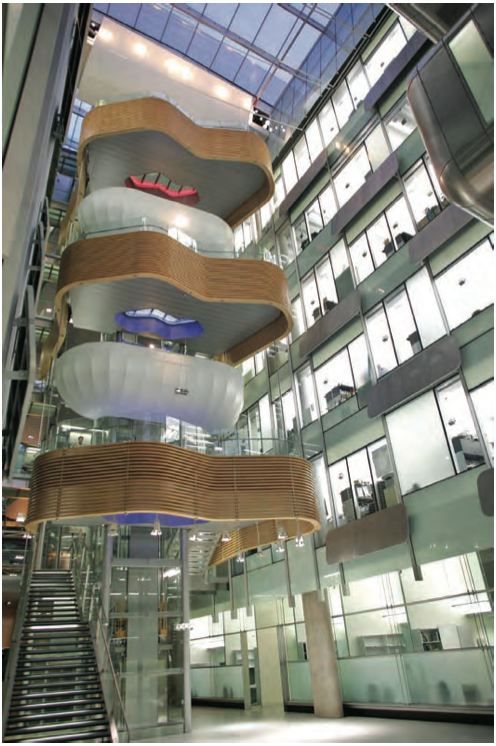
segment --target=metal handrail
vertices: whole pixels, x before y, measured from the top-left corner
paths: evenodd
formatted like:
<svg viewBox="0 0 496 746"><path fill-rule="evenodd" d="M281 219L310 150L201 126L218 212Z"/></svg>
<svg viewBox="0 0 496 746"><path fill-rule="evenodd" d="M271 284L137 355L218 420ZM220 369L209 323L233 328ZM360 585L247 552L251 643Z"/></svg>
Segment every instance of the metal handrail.
<svg viewBox="0 0 496 746"><path fill-rule="evenodd" d="M104 643L108 668L110 672L120 708L121 712L122 721L128 737L128 742L130 742L131 737L128 723L125 714L124 704L120 692L120 688L112 661L111 654L107 639L107 634L105 628L109 629L109 622L104 611L103 606L100 606L96 618L95 626L100 625L100 632ZM102 624L102 616L106 622ZM89 620L90 628L93 620ZM115 718L112 710L111 716Z"/></svg>
<svg viewBox="0 0 496 746"><path fill-rule="evenodd" d="M2 727L2 734L5 735L8 719L19 654L23 628L26 614L28 599L28 590L32 579L34 559L35 553L33 545L36 545L37 540L36 538L31 542L31 546L24 564L20 592L20 601L18 606L14 628L12 636L8 662L6 672L3 702Z"/></svg>
<svg viewBox="0 0 496 746"><path fill-rule="evenodd" d="M130 743L130 731L125 714L124 704L121 696L119 684L112 661L104 626L101 620L102 615L105 619L108 630L108 623L102 605L99 608L95 618L93 614L93 609L96 586L92 586L88 611L86 612L87 587L92 566L94 561L84 537L82 542L80 558L74 554L71 568L77 594L77 600L83 620L88 622L98 661L98 648L97 643L99 625L105 649L105 659L102 663L102 669L98 672L102 673L106 664L111 675L114 690L116 694L121 712L121 719ZM111 731L115 723L114 708L109 708L104 685L102 681L102 689L111 721ZM88 562L83 582L83 558L86 556Z"/></svg>

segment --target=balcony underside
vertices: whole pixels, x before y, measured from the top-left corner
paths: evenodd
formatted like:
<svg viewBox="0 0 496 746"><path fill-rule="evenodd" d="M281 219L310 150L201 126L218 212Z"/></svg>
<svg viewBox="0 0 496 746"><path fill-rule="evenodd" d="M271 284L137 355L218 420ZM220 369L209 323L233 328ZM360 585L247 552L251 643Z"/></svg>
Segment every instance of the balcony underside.
<svg viewBox="0 0 496 746"><path fill-rule="evenodd" d="M290 304L284 272L274 265L256 260L240 260L208 258L195 253L167 235L146 232L93 238L76 242L68 247L62 256L56 300L57 311L63 333L63 303L65 296L70 293L74 326L95 331L110 332L118 328L114 315L130 310L145 308L157 308L179 318L195 319L204 327L204 333L188 342L188 353L198 352L214 356L225 356L226 363L237 364L289 333L292 323Z"/></svg>
<svg viewBox="0 0 496 746"><path fill-rule="evenodd" d="M157 98L143 98L96 107L86 115L83 123L78 157L80 165L85 164L89 178L88 191L93 192L106 187L121 187L130 176L157 172L165 174L174 183L195 188L200 198L196 207L223 218L232 228L242 222L271 198L274 192L274 183L269 152L263 140L254 133L233 129L207 128L196 124L167 101Z"/></svg>

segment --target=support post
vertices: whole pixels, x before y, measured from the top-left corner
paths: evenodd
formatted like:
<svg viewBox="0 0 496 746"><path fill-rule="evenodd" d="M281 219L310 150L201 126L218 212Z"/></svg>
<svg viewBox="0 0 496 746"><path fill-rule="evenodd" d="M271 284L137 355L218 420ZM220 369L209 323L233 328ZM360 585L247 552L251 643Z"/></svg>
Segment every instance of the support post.
<svg viewBox="0 0 496 746"><path fill-rule="evenodd" d="M103 570L102 604L105 618L109 620L110 602L110 590L112 570L113 538L108 532L108 527L106 527L105 548L105 552Z"/></svg>
<svg viewBox="0 0 496 746"><path fill-rule="evenodd" d="M191 687L190 664L190 633L189 628L185 628L183 634L183 702L184 732L188 733L192 731L191 708ZM188 625L190 621L189 575L188 572L188 533L186 529L181 529L181 548L182 570L182 593L183 615L183 624Z"/></svg>
<svg viewBox="0 0 496 746"><path fill-rule="evenodd" d="M36 536L36 544L34 561L33 566L33 570L41 570L42 568L43 549L45 538L46 521L39 524Z"/></svg>

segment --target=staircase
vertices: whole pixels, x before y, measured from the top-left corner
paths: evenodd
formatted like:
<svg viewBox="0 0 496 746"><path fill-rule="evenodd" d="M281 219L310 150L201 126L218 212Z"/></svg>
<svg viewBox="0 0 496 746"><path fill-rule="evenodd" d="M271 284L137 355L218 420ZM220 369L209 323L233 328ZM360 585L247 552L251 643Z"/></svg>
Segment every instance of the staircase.
<svg viewBox="0 0 496 746"><path fill-rule="evenodd" d="M67 571L48 571L35 571L30 584L10 707L4 742L112 742L109 723L100 682L98 669L88 623L81 621L71 573Z"/></svg>

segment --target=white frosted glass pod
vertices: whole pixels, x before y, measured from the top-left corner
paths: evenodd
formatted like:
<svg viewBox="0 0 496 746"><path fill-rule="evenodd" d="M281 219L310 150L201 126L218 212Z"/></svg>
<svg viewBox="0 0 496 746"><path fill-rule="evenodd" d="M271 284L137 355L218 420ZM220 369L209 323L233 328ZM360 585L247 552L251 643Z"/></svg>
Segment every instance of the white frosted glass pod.
<svg viewBox="0 0 496 746"><path fill-rule="evenodd" d="M167 415L203 428L208 431L233 428L243 408L243 381L240 372L226 364L202 358L176 354L162 350L112 342L99 342L80 345L64 353L57 361L55 369L56 386L66 405L82 416L94 419L106 416L158 420Z"/></svg>
<svg viewBox="0 0 496 746"><path fill-rule="evenodd" d="M227 223L218 217L193 207L180 205L168 200L125 187L112 187L98 190L87 196L79 205L77 215L80 226L84 234L96 234L108 231L124 232L127 227L141 227L152 231L154 226L169 232L174 236L174 231L178 231L196 242L199 252L208 256L233 255L234 249L234 233Z"/></svg>

